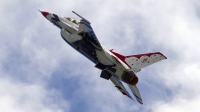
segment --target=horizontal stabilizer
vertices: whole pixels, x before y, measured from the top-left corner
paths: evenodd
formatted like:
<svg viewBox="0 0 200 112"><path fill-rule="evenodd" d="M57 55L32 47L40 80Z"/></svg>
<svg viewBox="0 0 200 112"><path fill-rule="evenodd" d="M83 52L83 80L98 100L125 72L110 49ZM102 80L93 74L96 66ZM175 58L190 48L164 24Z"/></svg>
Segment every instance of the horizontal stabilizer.
<svg viewBox="0 0 200 112"><path fill-rule="evenodd" d="M113 75L110 77L110 79L117 89L118 90L124 95L125 95L131 99L133 100L129 93L128 92L123 85L119 78Z"/></svg>
<svg viewBox="0 0 200 112"><path fill-rule="evenodd" d="M140 94L140 93L136 85L130 85L128 84L129 87L135 97L140 104L143 104Z"/></svg>

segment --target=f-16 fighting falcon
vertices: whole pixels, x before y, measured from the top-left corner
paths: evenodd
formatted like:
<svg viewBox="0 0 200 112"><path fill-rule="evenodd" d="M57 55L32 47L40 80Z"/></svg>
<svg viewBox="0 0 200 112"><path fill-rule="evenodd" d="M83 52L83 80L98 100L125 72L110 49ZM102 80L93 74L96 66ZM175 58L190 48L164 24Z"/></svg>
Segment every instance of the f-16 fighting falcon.
<svg viewBox="0 0 200 112"><path fill-rule="evenodd" d="M133 94L138 102L143 105L143 102L139 91L136 85L138 82L138 78L135 73L140 71L142 67L143 68L147 66L167 58L162 53L158 52L150 53L125 56L115 52L112 50L108 50L100 44L91 26L91 23L86 19L75 12L73 10L72 12L81 18L80 22L79 22L73 18L69 17L61 17L55 14L43 11L40 11L45 18L47 19L61 30L60 32L61 36L66 42L67 43L77 51L83 55L95 64L94 68L95 67L101 70L101 72L100 77L107 80L110 80L120 92L133 100L133 99L129 93L123 85L121 81L122 81L127 84Z"/></svg>

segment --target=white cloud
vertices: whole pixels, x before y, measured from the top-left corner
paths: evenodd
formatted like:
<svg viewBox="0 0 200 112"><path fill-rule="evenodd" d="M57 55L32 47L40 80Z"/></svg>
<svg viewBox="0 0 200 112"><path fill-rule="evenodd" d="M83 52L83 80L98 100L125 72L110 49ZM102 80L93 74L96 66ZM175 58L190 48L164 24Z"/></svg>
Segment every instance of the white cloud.
<svg viewBox="0 0 200 112"><path fill-rule="evenodd" d="M200 53L198 49L200 40L199 37L200 22L198 13L200 4L198 0L187 1L187 0L180 1L176 0L164 1L148 1L144 0L140 1L91 1L62 1L58 2L50 1L37 1L27 2L23 1L24 4L18 1L4 1L0 3L1 9L0 14L3 15L0 22L0 26L5 26L0 28L0 51L1 49L0 62L1 77L0 86L0 103L8 112L13 111L62 111L71 109L69 103L82 101L87 107L85 111L150 111L191 111L196 112L200 109L196 106L200 103L199 89L198 88L200 78L198 74L199 73L200 61L198 57ZM78 12L87 19L90 20L98 38L102 44L111 49L113 48L123 54L142 53L147 52L160 51L166 55L168 59L152 66L144 69L138 74L140 79L139 86L145 104L141 107L137 102L133 102L124 96L115 89L111 82L104 80L99 77L100 72L94 68L92 63L72 49L61 39L59 30L47 21L37 10L38 9L55 13L62 16L68 16L77 17L71 13L71 10ZM49 80L57 69L64 69L63 64L71 71L66 70L63 74L69 81L74 78L78 79L79 87L71 93L76 93L77 97L81 94L82 99L78 99L68 102L68 98L55 102L56 98L51 97L55 95L58 99L62 99L64 95L58 88L48 90L46 87L50 84ZM61 89L71 89L66 85L66 87ZM19 5L26 5L25 9ZM171 94L167 93L167 89Z"/></svg>
<svg viewBox="0 0 200 112"><path fill-rule="evenodd" d="M7 79L1 79L0 82L0 104L1 106L0 111L5 112L28 112L26 111L33 112L39 111L42 112L65 112L69 110L70 108L70 104L65 100L63 100L59 92L56 91L52 89L51 90L47 90L40 85L34 84L29 84L13 81L11 81Z"/></svg>

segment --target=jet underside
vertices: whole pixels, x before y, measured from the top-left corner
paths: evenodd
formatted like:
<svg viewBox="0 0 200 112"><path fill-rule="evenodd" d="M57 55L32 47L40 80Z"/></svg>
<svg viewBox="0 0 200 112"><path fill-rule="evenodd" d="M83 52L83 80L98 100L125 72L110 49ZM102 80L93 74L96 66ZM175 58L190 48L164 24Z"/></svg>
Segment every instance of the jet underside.
<svg viewBox="0 0 200 112"><path fill-rule="evenodd" d="M83 38L81 39L73 42L69 42L66 38L68 38L61 34L62 38L71 46L76 50L86 57L94 63L96 64L100 64L102 62L100 62L98 57L100 56L97 55L97 51L100 52L104 52L102 48L101 47L101 46L94 33L94 32L90 31L92 32L85 32L77 34L78 35L79 35ZM103 67L108 69L114 73L117 70L113 68L116 66L114 64L110 65L105 65L101 64Z"/></svg>

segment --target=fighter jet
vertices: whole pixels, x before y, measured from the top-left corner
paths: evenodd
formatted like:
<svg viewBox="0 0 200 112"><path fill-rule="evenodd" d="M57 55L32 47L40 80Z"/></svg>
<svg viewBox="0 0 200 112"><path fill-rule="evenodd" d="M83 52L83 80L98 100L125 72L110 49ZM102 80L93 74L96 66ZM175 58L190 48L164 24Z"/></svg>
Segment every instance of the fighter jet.
<svg viewBox="0 0 200 112"><path fill-rule="evenodd" d="M89 21L75 12L73 10L72 12L82 19L79 21L73 18L69 17L62 17L55 14L43 11L40 11L44 17L50 21L53 24L60 29L60 33L65 42L67 43L77 51L83 55L95 64L94 68L95 67L101 70L101 72L100 77L107 80L110 80L115 86L122 94L127 96L133 100L134 100L132 97L123 85L122 82L126 83L135 97L137 101L141 104L143 104L143 102L139 91L136 85L138 82L138 78L135 73L140 71L143 68L147 66L167 58L166 56L159 52L155 52L151 53L141 54L125 56L116 52L112 51L114 50L109 50L102 46L98 40Z"/></svg>

